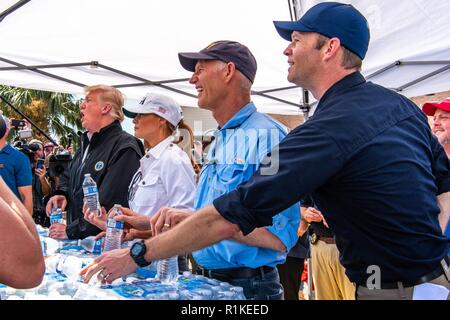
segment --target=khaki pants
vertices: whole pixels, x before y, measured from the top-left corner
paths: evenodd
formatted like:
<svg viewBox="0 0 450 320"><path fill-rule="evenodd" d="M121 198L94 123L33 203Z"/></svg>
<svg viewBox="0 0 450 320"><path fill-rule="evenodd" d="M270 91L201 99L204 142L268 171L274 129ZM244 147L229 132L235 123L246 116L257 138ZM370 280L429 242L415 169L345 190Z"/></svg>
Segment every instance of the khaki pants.
<svg viewBox="0 0 450 320"><path fill-rule="evenodd" d="M350 281L345 274L345 268L339 263L339 252L335 244L328 244L320 240L311 245L311 251L312 267L314 286L315 288L316 300L355 300L355 286Z"/></svg>
<svg viewBox="0 0 450 320"><path fill-rule="evenodd" d="M395 289L372 289L372 290L362 286L358 286L357 295L357 300L412 300L414 291L414 287L403 288ZM444 274L439 277L429 282L431 283L443 286L450 290L450 284ZM450 300L450 295L448 295L447 300Z"/></svg>

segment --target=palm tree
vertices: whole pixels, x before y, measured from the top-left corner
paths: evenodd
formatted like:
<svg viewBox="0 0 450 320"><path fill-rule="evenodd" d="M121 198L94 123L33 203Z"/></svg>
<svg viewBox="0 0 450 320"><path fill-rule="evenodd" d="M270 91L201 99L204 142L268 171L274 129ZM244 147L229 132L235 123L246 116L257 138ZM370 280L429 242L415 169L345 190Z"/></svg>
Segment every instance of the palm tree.
<svg viewBox="0 0 450 320"><path fill-rule="evenodd" d="M74 96L70 94L52 92L35 90L0 85L0 95L2 96L14 106L32 120L39 128L52 137L56 137L61 145L67 145L68 135L71 134L75 137L77 136L77 131L81 129L81 122L79 114L79 105L81 100L76 100ZM20 119L21 116L0 100L0 107L6 117ZM47 140L41 133L33 128L33 136L43 141ZM76 149L78 145L77 139L73 139L73 145Z"/></svg>

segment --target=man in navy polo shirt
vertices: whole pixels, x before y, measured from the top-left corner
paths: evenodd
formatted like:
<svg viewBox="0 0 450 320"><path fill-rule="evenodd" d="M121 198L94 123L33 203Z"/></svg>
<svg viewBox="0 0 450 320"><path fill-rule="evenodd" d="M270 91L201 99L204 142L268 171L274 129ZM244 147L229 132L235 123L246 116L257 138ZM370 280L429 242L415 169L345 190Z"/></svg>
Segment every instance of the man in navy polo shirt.
<svg viewBox="0 0 450 320"><path fill-rule="evenodd" d="M446 156L450 158L450 98L448 98L438 103L432 102L426 103L422 106L422 110L429 116L433 117L432 132L435 134L446 153ZM442 228L445 229L445 235L450 239L450 226L448 217L443 217L440 222ZM450 254L450 247L449 249L449 256Z"/></svg>
<svg viewBox="0 0 450 320"><path fill-rule="evenodd" d="M32 175L30 162L27 156L21 152L9 145L6 141L10 129L9 120L0 115L0 174L7 185L22 202L31 215L33 211L32 192Z"/></svg>
<svg viewBox="0 0 450 320"><path fill-rule="evenodd" d="M278 153L279 169L275 175L266 175L260 170L246 183L214 200L212 205L199 210L174 228L145 242L147 249L143 258L147 262L198 249L230 237L241 230L245 236L256 228L270 225L274 215L299 201L301 197L310 194L335 234L341 262L349 279L357 285L356 299L407 299L422 298L449 299L450 277L447 252L448 240L442 233L438 217L445 217L450 209L450 165L444 150L432 133L425 115L408 99L383 87L367 82L359 71L369 45L369 31L367 21L353 6L334 2L324 2L313 7L296 22L274 22L281 36L291 42L284 52L288 59L288 80L310 91L319 102L314 115L304 124L290 132L271 155ZM107 270L116 276L128 271L131 264L123 264Z"/></svg>

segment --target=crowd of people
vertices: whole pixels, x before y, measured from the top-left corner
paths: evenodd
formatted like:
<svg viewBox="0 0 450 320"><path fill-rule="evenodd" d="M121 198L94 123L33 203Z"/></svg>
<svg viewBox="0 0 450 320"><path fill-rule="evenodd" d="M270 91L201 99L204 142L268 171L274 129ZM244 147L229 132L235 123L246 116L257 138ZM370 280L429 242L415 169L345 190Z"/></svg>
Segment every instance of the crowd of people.
<svg viewBox="0 0 450 320"><path fill-rule="evenodd" d="M35 286L42 277L42 259L31 220L31 191L37 199L49 198L47 202L33 201L33 208L48 215L56 206L67 211L67 224L52 224L48 235L55 239L78 239L98 235L105 230L108 211L116 204L122 205L123 215L114 218L126 224L123 248L104 253L81 272L86 283L94 276L107 284L157 260L179 255L179 268L243 287L246 299L265 300L297 299L304 262L310 256L316 299L413 299L417 290L432 298L433 286L450 289L448 221L450 214L450 100L425 104L422 111L409 99L365 80L359 71L369 46L370 34L365 17L352 6L328 1L312 7L297 21L275 21L275 29L289 43L283 54L288 58L288 80L310 91L319 102L315 112L306 122L288 133L283 126L266 115L259 113L251 99L251 88L256 75L257 63L249 48L236 41L216 41L198 52L182 52L178 55L181 67L193 73L189 81L197 91L198 106L211 112L218 125L204 162L196 163L192 130L184 121L180 105L170 97L148 93L138 105L125 108L122 94L115 88L103 85L86 87L86 98L80 107L81 121L86 131L69 167L55 183L50 183L44 168L33 167L32 178L29 163L24 164L23 178L12 181L13 176L4 174L7 162L1 164L2 190L0 225L2 236L0 247L17 239L15 232L28 232L19 242L30 255L16 267L13 252L6 251L6 264L0 265L0 282L19 287ZM100 215L93 215L83 201L82 180L88 172L97 183L102 210ZM9 128L5 122L1 127L0 156L11 154L11 163L19 166L24 157L10 150L4 139ZM134 136L123 131L121 123L125 116L133 118ZM33 268L29 279L21 279L15 270ZM40 146L36 158L43 157L47 146L36 140ZM8 221L16 220L17 230L4 227ZM426 115L434 117L432 131ZM13 191L3 193L7 184Z"/></svg>

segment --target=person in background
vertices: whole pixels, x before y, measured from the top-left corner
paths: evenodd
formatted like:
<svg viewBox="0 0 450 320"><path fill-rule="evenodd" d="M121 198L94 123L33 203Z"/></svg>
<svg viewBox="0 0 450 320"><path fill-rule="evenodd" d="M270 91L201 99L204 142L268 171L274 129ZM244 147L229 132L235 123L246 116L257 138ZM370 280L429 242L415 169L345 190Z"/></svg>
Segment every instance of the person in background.
<svg viewBox="0 0 450 320"><path fill-rule="evenodd" d="M232 41L216 41L199 52L179 54L180 63L187 70L193 72L190 82L196 87L198 94L198 105L202 108L210 110L219 127L215 134L215 138L209 149L207 160L200 175L195 202L195 209L210 204L219 196L235 188L251 176L273 146L285 137L285 129L271 118L258 112L250 97L251 87L256 75L256 60L248 48L240 43ZM283 288L280 282L276 265L285 261L288 252L298 239L297 232L299 221L299 205L294 204L274 217L269 227L258 229L246 237L238 233L229 239L214 245L192 253L198 267L195 271L199 274L242 287L247 299L277 300L283 298ZM104 254L101 258L102 262L94 264L83 271L87 282L102 267L102 274L110 274L109 280L114 280L118 275L109 269L127 265L128 258L135 267L145 251L147 241L135 244L140 246L140 254L131 256L127 251L118 251ZM172 208L163 208L151 218L153 235L160 233L167 226L176 230L176 224L196 214Z"/></svg>
<svg viewBox="0 0 450 320"><path fill-rule="evenodd" d="M433 117L432 131L435 135L442 146L448 158L450 158L450 97L440 102L431 102L425 103L422 107L422 109L426 115ZM449 216L446 220L444 216L441 216L442 218L440 222L442 229L446 231L444 233L448 239L450 237L450 229ZM448 254L450 255L450 243L449 248Z"/></svg>
<svg viewBox="0 0 450 320"><path fill-rule="evenodd" d="M0 279L0 283L9 286L20 289L26 289L36 287L42 282L45 271L45 265L39 237L34 223L29 213L23 205L0 177Z"/></svg>
<svg viewBox="0 0 450 320"><path fill-rule="evenodd" d="M0 175L6 184L12 191L18 199L20 199L31 216L33 212L32 179L31 166L29 158L24 154L7 143L7 138L10 131L10 120L0 114Z"/></svg>
<svg viewBox="0 0 450 320"><path fill-rule="evenodd" d="M355 300L355 287L350 281L345 273L345 269L339 261L339 251L337 247L334 233L327 224L323 215L314 205L312 197L307 196L302 199L302 220L307 226L303 233L309 232L311 245L310 247L312 267L309 269L314 281L314 291L316 300Z"/></svg>

